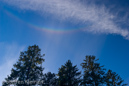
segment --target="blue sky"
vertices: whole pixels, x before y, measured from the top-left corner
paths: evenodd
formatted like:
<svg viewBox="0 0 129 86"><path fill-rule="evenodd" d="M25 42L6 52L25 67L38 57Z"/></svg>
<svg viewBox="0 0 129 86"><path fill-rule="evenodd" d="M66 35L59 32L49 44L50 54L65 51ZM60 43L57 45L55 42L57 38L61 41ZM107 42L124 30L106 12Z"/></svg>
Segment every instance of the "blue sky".
<svg viewBox="0 0 129 86"><path fill-rule="evenodd" d="M70 0L0 0L0 71L2 71L0 74L0 82L2 82L6 76L10 74L10 71L13 65L17 60L19 56L20 52L26 50L29 45L37 44L42 49L42 53L46 54L45 59L44 66L45 68L44 73L49 71L57 73L59 67L65 63L69 59L81 69L80 64L82 62L86 55L94 55L98 58L101 65L105 65L105 69L110 69L119 74L125 81L127 84L129 81L129 52L128 54L129 48L129 1L127 0Z"/></svg>

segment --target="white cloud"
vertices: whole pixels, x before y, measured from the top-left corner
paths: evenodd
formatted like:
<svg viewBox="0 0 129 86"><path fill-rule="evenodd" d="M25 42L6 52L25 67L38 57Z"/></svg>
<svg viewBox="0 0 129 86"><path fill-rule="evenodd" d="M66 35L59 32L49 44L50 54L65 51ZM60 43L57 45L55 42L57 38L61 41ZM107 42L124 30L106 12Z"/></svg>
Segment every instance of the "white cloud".
<svg viewBox="0 0 129 86"><path fill-rule="evenodd" d="M8 76L11 72L12 67L13 69L13 64L16 63L17 59L19 58L20 52L21 50L22 52L25 47L23 46L20 47L16 44L15 43L11 44L4 43L0 43L0 48L1 46L0 51L2 51L4 55L0 55L0 57L2 60L2 62L0 66L0 72L1 70L0 77L0 86L2 86L2 82L6 79L4 78L7 78L7 74Z"/></svg>
<svg viewBox="0 0 129 86"><path fill-rule="evenodd" d="M76 23L80 23L80 22L86 25L86 27L85 31L88 31L96 33L116 34L120 35L128 39L129 39L129 31L120 27L114 20L115 15L111 14L104 6L98 7L97 6L92 4L92 5L85 4L85 5L76 0L4 0L5 2L9 4L17 7L24 10L30 10L35 11L41 14L48 14L58 18L65 21L70 20Z"/></svg>

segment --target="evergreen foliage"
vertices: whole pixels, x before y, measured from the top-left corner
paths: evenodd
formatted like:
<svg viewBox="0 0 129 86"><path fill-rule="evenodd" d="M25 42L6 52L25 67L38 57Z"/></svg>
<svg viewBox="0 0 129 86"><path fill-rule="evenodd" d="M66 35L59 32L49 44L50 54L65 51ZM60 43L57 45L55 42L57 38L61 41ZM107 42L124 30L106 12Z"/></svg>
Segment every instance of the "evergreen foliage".
<svg viewBox="0 0 129 86"><path fill-rule="evenodd" d="M81 72L79 72L79 69L78 69L76 64L74 67L69 59L65 64L64 66L63 64L61 68L59 68L58 77L59 77L58 80L58 85L61 86L78 86L80 82Z"/></svg>
<svg viewBox="0 0 129 86"><path fill-rule="evenodd" d="M128 84L121 84L125 81L117 74L115 73L117 72L112 72L112 70L108 70L107 74L106 72L106 78L105 76L106 80L107 81L105 81L107 86L126 86Z"/></svg>
<svg viewBox="0 0 129 86"><path fill-rule="evenodd" d="M96 62L98 59L96 61L95 56L86 56L86 58L85 58L83 63L81 65L84 70L83 79L81 84L85 86L89 85L94 86L103 85L104 81L104 77L105 71L103 70L105 70L102 65L101 67L100 64Z"/></svg>
<svg viewBox="0 0 129 86"><path fill-rule="evenodd" d="M44 68L42 67L42 63L45 61L43 57L44 55L45 54L41 55L41 49L36 45L32 45L34 46L29 46L27 51L21 52L18 61L13 66L12 71L11 69L11 74L6 77L8 78L5 78L5 82L1 85L6 86L27 86L127 86L127 84L123 84L124 80L115 72L112 72L112 70L108 70L107 73L105 68L104 70L104 66L101 66L100 63L96 62L99 60L94 56L86 56L82 63L81 64L83 70L83 74L81 74L81 73L77 67L77 65L73 66L72 62L69 60L63 65L59 69L57 74L49 72L44 74L43 73ZM39 82L41 83L38 83Z"/></svg>
<svg viewBox="0 0 129 86"><path fill-rule="evenodd" d="M56 86L57 84L57 79L56 74L49 72L43 75L43 82L44 86Z"/></svg>
<svg viewBox="0 0 129 86"><path fill-rule="evenodd" d="M37 81L41 80L41 76L43 75L42 73L44 68L42 66L43 61L44 63L44 59L42 57L45 55L41 55L41 49L38 49L40 48L36 45L32 46L29 46L27 51L22 52L21 51L20 56L16 64L12 65L15 67L13 69L12 67L11 74L6 78L6 82L2 85L5 86L10 85L12 80L13 81L14 81L13 85L14 84L17 86L29 86L29 84L31 84L26 82L33 81ZM37 83L33 83L34 85ZM20 84L18 82L19 80Z"/></svg>

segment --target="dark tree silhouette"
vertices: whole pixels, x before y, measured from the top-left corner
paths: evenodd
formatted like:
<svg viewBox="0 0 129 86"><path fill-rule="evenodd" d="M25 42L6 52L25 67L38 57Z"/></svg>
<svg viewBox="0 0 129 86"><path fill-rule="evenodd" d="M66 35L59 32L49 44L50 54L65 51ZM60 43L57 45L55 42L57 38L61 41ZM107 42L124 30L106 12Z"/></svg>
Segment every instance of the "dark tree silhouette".
<svg viewBox="0 0 129 86"><path fill-rule="evenodd" d="M106 80L106 85L109 86L126 86L128 84L121 84L125 81L123 80L122 79L119 75L114 72L111 71L113 70L108 70L107 74L106 72L106 78L105 76Z"/></svg>
<svg viewBox="0 0 129 86"><path fill-rule="evenodd" d="M103 70L105 70L102 65L101 67L100 64L96 62L98 59L96 61L95 56L86 56L86 58L85 58L83 63L81 63L81 65L84 70L83 79L81 85L86 86L88 85L93 86L103 85L104 81L104 77L105 71Z"/></svg>
<svg viewBox="0 0 129 86"><path fill-rule="evenodd" d="M20 56L16 64L12 65L15 67L13 69L12 67L11 74L4 80L6 80L3 85L4 86L10 85L12 83L9 83L10 81L15 80L18 82L14 82L13 85L20 86L29 86L33 85L32 84L35 85L36 83L37 82L32 82L33 81L39 81L41 80L41 76L44 74L42 73L44 68L42 68L42 64L44 61L44 59L42 57L45 55L41 55L41 49L38 49L40 48L36 45L32 46L29 46L27 51L22 52L21 51ZM29 81L31 81L31 84L31 85L30 84L30 83L26 83Z"/></svg>
<svg viewBox="0 0 129 86"><path fill-rule="evenodd" d="M97 63L98 59L96 60L95 56L86 56L86 57L81 64L83 71L84 71L82 75L81 74L81 73L77 67L77 65L73 66L73 65L69 59L64 65L62 65L60 69L59 67L58 73L57 75L53 73L49 72L45 74L43 74L44 67L43 69L42 64L44 61L44 59L42 58L44 55L45 54L41 55L41 49L36 45L32 45L34 46L29 46L27 51L21 52L18 61L12 66L14 66L11 71L11 74L6 77L8 78L5 78L5 82L1 85L6 86L13 86L11 85L18 86L56 86L125 86L128 84L123 84L123 82L124 80L117 74L111 70L108 70L107 74L105 71L106 69L102 68L105 66L100 66L100 63Z"/></svg>
<svg viewBox="0 0 129 86"><path fill-rule="evenodd" d="M42 86L56 86L57 84L57 79L56 74L49 72L43 75L43 83L44 85Z"/></svg>
<svg viewBox="0 0 129 86"><path fill-rule="evenodd" d="M74 67L72 64L70 60L69 60L65 63L66 64L61 66L63 67L59 68L58 74L57 74L59 78L58 79L58 85L61 86L78 86L80 81L81 73L80 71L79 73L79 70L76 65Z"/></svg>

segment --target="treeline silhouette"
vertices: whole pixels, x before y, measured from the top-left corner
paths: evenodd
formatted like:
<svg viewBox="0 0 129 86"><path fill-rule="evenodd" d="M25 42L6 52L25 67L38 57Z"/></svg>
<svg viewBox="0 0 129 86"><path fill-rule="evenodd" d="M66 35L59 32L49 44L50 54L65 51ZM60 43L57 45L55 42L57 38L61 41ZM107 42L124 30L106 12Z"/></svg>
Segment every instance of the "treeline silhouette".
<svg viewBox="0 0 129 86"><path fill-rule="evenodd" d="M124 80L115 72L114 72L111 70L106 71L106 69L97 62L99 60L94 57L96 56L86 56L81 64L83 71L82 69L82 73L77 67L77 65L73 65L71 61L69 60L63 65L58 69L58 73L57 74L49 72L44 74L43 72L44 68L43 66L42 68L42 63L46 60L42 57L46 56L44 55L45 54L41 55L41 49L37 46L39 45L32 45L34 46L29 46L27 51L21 52L18 61L14 64L10 75L8 75L4 82L3 81L2 86L125 86L128 84L123 84Z"/></svg>

